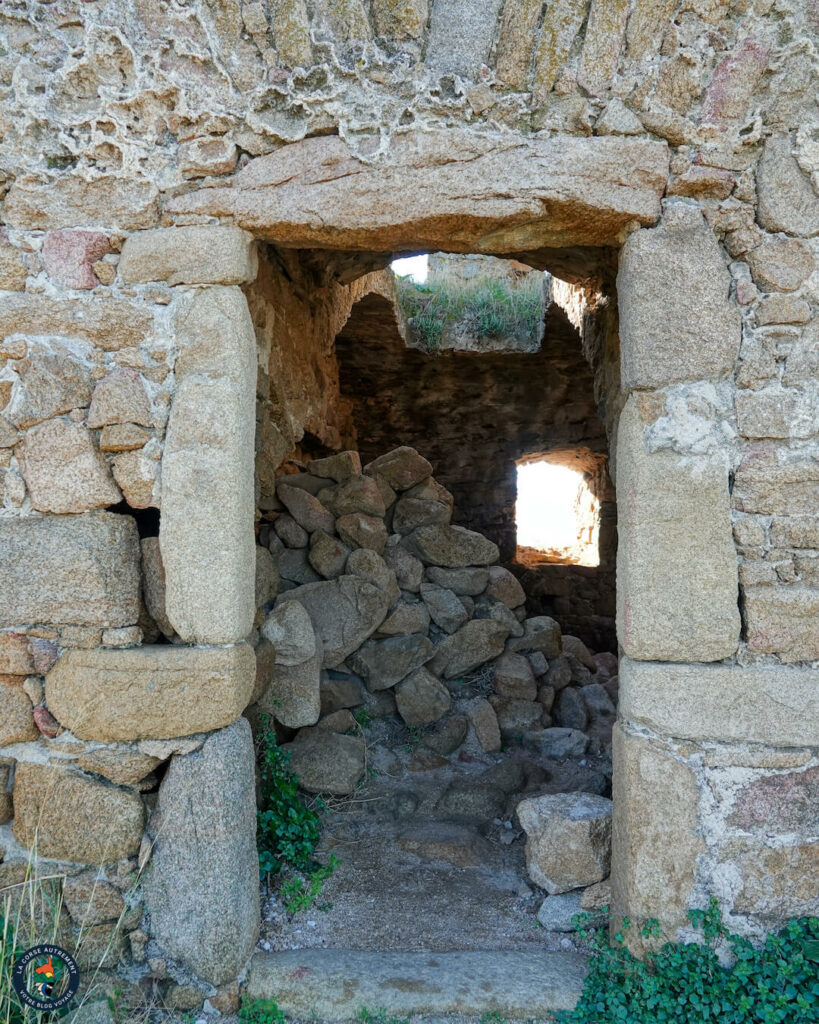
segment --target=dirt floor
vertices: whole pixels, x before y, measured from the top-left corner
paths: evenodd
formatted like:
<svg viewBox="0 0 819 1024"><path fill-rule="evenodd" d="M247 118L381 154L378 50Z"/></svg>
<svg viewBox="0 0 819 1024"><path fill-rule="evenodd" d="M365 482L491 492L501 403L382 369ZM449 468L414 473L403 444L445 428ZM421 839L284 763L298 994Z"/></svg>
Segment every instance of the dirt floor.
<svg viewBox="0 0 819 1024"><path fill-rule="evenodd" d="M580 790L609 795L611 763L606 755L556 761L544 759L514 744L499 754L487 754L469 743L446 759L421 746L418 735L390 718L367 723L368 774L355 796L327 803L318 859L325 864L332 854L339 863L310 908L289 915L280 891L288 876L280 876L263 893L262 930L259 948L268 951L308 948L333 948L369 951L406 951L581 949L583 945L570 933L549 933L540 926L536 916L545 894L528 880L524 854L525 839L514 810L524 796Z"/></svg>

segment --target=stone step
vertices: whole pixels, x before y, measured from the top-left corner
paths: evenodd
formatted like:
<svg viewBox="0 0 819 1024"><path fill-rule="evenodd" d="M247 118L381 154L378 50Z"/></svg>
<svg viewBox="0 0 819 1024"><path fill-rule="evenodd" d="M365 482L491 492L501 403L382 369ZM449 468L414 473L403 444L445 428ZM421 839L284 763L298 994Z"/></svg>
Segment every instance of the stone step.
<svg viewBox="0 0 819 1024"><path fill-rule="evenodd" d="M526 952L365 952L336 949L306 949L271 953L256 952L251 962L246 995L252 999L274 999L285 1015L303 1020L344 1021L355 1019L362 1009L383 1010L390 1016L459 1014L473 1017L492 1011L505 1018L530 1020L573 1007L579 997L587 968L586 956L574 952L552 951Z"/></svg>

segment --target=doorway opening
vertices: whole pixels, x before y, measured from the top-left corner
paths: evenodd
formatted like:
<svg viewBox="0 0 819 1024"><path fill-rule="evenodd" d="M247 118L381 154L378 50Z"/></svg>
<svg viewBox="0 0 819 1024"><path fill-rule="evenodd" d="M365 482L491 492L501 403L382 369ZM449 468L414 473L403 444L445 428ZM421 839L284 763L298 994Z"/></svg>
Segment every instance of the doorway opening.
<svg viewBox="0 0 819 1024"><path fill-rule="evenodd" d="M391 263L391 269L397 279L405 279L417 285L426 284L429 272L429 254L420 254L415 256L400 258Z"/></svg>
<svg viewBox="0 0 819 1024"><path fill-rule="evenodd" d="M322 861L334 855L340 864L322 886L324 913L290 914L275 883L264 902L263 949L323 945L362 949L560 949L569 933L534 928L542 895L530 885L524 859L525 833L516 808L526 796L581 792L605 801L610 795L610 742L617 698L613 558L596 557L615 500L606 473L608 445L590 342L554 298L553 278L541 267L479 254L384 254L377 269L341 285L332 264L351 274L345 257L269 249L247 297L270 370L261 381L258 541L275 559L280 590L260 621L260 645L297 601L319 627L324 616L323 656L273 668L273 682L257 703L258 712L270 715L307 792L324 800ZM520 537L521 476L538 458L575 481L566 498L575 534L527 559ZM354 578L374 580L386 579L389 609L372 624L359 622L371 592ZM292 699L309 677L318 680L316 712ZM333 623L351 607L356 613L337 630Z"/></svg>

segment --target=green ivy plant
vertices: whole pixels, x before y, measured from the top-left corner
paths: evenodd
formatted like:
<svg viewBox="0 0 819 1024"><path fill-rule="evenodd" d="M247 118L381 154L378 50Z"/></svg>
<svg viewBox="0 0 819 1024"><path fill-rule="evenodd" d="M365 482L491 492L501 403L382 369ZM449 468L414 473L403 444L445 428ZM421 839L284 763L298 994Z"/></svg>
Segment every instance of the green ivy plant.
<svg viewBox="0 0 819 1024"><path fill-rule="evenodd" d="M372 723L372 714L365 708L361 708L353 716L356 722L361 729L367 729Z"/></svg>
<svg viewBox="0 0 819 1024"><path fill-rule="evenodd" d="M359 1012L357 1019L360 1024L409 1024L409 1017L390 1016L384 1008L379 1007L371 1009L366 1007L362 1007Z"/></svg>
<svg viewBox="0 0 819 1024"><path fill-rule="evenodd" d="M319 799L312 808L306 805L298 789L298 778L289 768L289 753L279 747L267 716L261 716L262 731L259 743L259 765L261 788L261 806L257 814L257 841L262 877L275 874L287 866L300 871L310 871L314 869L313 855L320 836L320 822L319 811L325 809Z"/></svg>
<svg viewBox="0 0 819 1024"><path fill-rule="evenodd" d="M712 897L706 910L689 910L690 923L701 933L702 941L683 944L668 943L638 961L625 947L625 932L631 927L628 918L610 943L606 928L589 933L586 914L576 918L580 935L590 939L593 955L581 998L573 1011L558 1015L563 1024L732 1024L815 1024L819 1019L819 917L792 920L776 934L771 934L760 948L747 939L730 933L724 924L717 901ZM645 938L659 938L659 924L651 919L639 932Z"/></svg>

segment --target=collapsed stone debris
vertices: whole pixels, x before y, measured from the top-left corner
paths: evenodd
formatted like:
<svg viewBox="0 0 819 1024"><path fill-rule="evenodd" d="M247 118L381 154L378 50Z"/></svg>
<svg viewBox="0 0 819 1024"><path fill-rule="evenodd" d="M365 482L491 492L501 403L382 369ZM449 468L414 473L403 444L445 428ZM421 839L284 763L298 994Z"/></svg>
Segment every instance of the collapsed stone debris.
<svg viewBox="0 0 819 1024"><path fill-rule="evenodd" d="M258 708L286 727L299 730L287 746L294 769L309 792L353 793L365 770L365 743L359 736L329 737L318 732L338 709L378 707L378 717L392 716L426 736L439 755L454 755L470 733L485 752L498 749L500 743L520 743L541 756L580 757L591 748L599 753L609 749L617 697L616 655L607 651L593 656L577 637L562 637L559 624L547 616L526 616L525 594L516 576L498 563L498 547L478 533L451 524L453 497L431 476L432 466L414 449L403 446L362 466L355 451L307 462L304 472L280 477L276 491L280 511L270 511L260 534L274 560L280 584L258 633L258 644L271 643L277 651L271 677L258 699ZM466 700L457 695L476 676L484 677L481 692Z"/></svg>
<svg viewBox="0 0 819 1024"><path fill-rule="evenodd" d="M478 533L451 524L453 497L431 476L432 466L415 450L404 445L362 466L355 451L307 462L302 472L279 477L276 509L269 509L259 535L276 563L279 587L258 614L257 652L272 643L277 657L250 717L264 714L277 723L300 785L308 794L352 800L340 823L331 813L325 822L324 855L338 851L343 859L329 891L346 894L344 928L352 943L366 941L358 932L362 910L389 884L396 857L421 889L453 870L478 871L472 883L490 905L498 896L500 878L515 879L519 891L528 892L522 835L527 832L528 884L570 897L570 909L558 914L553 900L546 900L541 917L559 931L571 931L571 915L578 912L581 890L609 875L610 837L601 824L610 820L610 746L617 699L617 657L612 651L595 654L548 616L527 616L525 594L515 574L498 564L498 547ZM277 914L274 895L263 913L264 943L287 946L290 924ZM381 854L373 858L348 842L363 829L380 837ZM346 525L352 516L368 520L370 530L353 535ZM374 806L363 820L356 812L356 798ZM366 866L368 894L357 891ZM554 801L562 810L550 816L546 808ZM532 913L524 900L517 914ZM564 786L575 791L555 797ZM555 825L565 820L565 836Z"/></svg>

